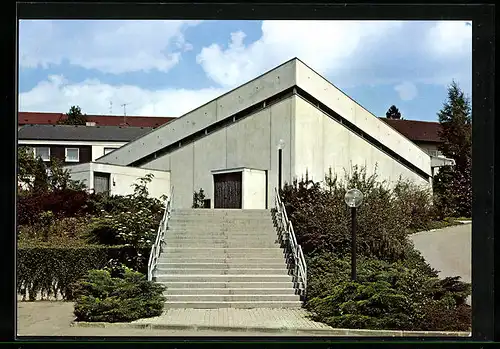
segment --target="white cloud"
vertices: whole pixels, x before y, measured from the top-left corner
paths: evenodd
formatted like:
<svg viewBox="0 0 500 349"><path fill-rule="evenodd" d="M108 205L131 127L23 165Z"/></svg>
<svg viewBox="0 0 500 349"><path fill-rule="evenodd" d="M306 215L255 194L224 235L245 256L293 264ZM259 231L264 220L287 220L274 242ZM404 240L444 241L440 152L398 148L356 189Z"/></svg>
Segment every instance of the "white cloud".
<svg viewBox="0 0 500 349"><path fill-rule="evenodd" d="M156 69L165 73L178 63L183 52L192 48L191 44L186 42L183 33L187 27L197 25L200 21L72 21L66 20L58 21L39 20L35 21L21 21L19 37L19 62L21 67L46 67L51 64L60 64L65 60L72 64L89 69L95 69L108 73L118 74L126 72L145 71Z"/></svg>
<svg viewBox="0 0 500 349"><path fill-rule="evenodd" d="M430 53L440 58L451 58L459 56L468 55L472 52L472 29L470 25L467 25L467 22L459 21L444 21L438 23L427 32L426 39L428 43L428 48Z"/></svg>
<svg viewBox="0 0 500 349"><path fill-rule="evenodd" d="M196 90L178 89L165 89L152 91L134 86L126 85L115 86L101 83L97 80L89 80L79 83L71 83L62 76L51 76L46 80L41 82L31 90L20 94L19 99L19 111L55 112L67 112L72 105L79 105L84 113L109 115L110 101L113 101L113 115L123 115L123 110L120 105L127 102L126 110L127 115L142 116L159 116L178 117L217 97L227 90L214 88Z"/></svg>
<svg viewBox="0 0 500 349"><path fill-rule="evenodd" d="M250 79L275 66L294 57L298 57L312 67L321 74L326 74L339 69L343 69L342 64L358 49L360 44L366 41L374 40L399 27L402 22L394 21L387 22L359 21L264 21L262 25L262 38L246 46L242 43L245 36L243 32L231 33L231 40L226 50L217 44L213 44L208 47L203 48L197 58L198 63L202 65L208 76L218 83L225 86L232 86Z"/></svg>
<svg viewBox="0 0 500 349"><path fill-rule="evenodd" d="M403 83L396 85L394 88L398 93L401 100L405 101L409 101L414 99L418 94L418 92L417 88L413 83L409 82L403 82Z"/></svg>
<svg viewBox="0 0 500 349"><path fill-rule="evenodd" d="M471 27L462 22L412 22L390 21L263 21L262 26L262 37L251 43L244 45L245 32L232 33L229 43L226 48L216 43L202 49L196 59L211 79L222 86L232 86L242 83L287 60L297 57L341 87L352 87L363 84L392 84L407 80L413 83L442 83L445 79L448 84L450 76L459 79L471 79L471 71L466 69L468 64L471 68Z"/></svg>

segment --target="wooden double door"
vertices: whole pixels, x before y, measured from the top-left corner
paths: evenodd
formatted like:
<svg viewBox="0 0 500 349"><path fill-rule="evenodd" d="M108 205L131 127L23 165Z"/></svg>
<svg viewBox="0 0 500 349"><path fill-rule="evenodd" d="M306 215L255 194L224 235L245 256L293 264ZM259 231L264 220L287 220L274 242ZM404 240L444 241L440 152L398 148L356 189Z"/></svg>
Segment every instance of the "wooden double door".
<svg viewBox="0 0 500 349"><path fill-rule="evenodd" d="M214 174L214 208L235 209L242 209L242 172L230 172L232 173Z"/></svg>

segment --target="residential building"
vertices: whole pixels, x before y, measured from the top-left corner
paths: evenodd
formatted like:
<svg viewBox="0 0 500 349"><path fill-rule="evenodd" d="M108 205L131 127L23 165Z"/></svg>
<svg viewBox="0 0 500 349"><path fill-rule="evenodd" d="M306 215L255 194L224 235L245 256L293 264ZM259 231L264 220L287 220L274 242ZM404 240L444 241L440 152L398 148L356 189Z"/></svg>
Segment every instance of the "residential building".
<svg viewBox="0 0 500 349"><path fill-rule="evenodd" d="M286 182L308 175L313 180L322 181L330 169L341 176L355 165L365 166L370 174L376 169L380 179L395 183L401 176L423 186L431 186L431 159L425 151L399 132L364 108L301 61L295 58L174 120L98 159L94 163L118 167L134 167L145 171L163 171L168 181L161 184L165 194L173 196L173 208L191 208L193 192L203 189L212 208L266 209L274 206L274 191ZM93 177L92 163L78 166L80 173L85 172L88 179ZM107 181L110 186L111 168Z"/></svg>
<svg viewBox="0 0 500 349"><path fill-rule="evenodd" d="M435 122L411 120L380 118L382 120L414 143L427 153L431 158L431 167L433 176L438 173L440 167L447 165L451 165L455 162L451 159L446 158L439 150L439 147L443 142L439 134L441 126L439 122Z"/></svg>
<svg viewBox="0 0 500 349"><path fill-rule="evenodd" d="M146 134L154 128L138 127L103 126L48 125L24 125L18 131L18 145L32 148L35 156L41 157L45 161L50 161L51 158L56 158L62 161L65 165L69 165L90 162L119 148L128 142Z"/></svg>
<svg viewBox="0 0 500 349"><path fill-rule="evenodd" d="M120 126L143 127L147 127L156 128L174 119L175 118L169 117L132 116L98 115L86 115L87 122L87 126ZM67 118L67 114L62 113L30 112L18 112L18 129L23 126L28 125L53 125L58 124L58 122Z"/></svg>

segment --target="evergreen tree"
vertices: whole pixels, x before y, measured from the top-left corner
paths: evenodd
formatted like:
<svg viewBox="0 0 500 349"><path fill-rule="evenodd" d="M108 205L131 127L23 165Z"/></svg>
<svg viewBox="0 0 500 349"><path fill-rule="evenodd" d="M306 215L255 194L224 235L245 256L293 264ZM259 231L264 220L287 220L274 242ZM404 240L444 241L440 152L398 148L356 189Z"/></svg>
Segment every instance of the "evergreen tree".
<svg viewBox="0 0 500 349"><path fill-rule="evenodd" d="M448 97L442 108L438 114L438 118L441 125L441 129L439 133L443 143L439 146L439 150L447 157L455 160L455 166L442 168L434 179L434 190L436 194L436 205L441 212L450 212L455 216L462 216L471 217L472 205L472 178L471 174L472 160L472 122L470 101L454 80L448 88Z"/></svg>
<svg viewBox="0 0 500 349"><path fill-rule="evenodd" d="M470 101L454 80L448 88L448 97L442 108L438 114L438 119L441 125L441 129L439 135L443 142L439 148L443 155L454 160L459 171L465 171L468 162L472 155L472 122Z"/></svg>
<svg viewBox="0 0 500 349"><path fill-rule="evenodd" d="M67 118L58 122L59 124L72 125L86 125L86 116L81 112L81 108L78 106L72 106L69 111L70 112L66 113Z"/></svg>
<svg viewBox="0 0 500 349"><path fill-rule="evenodd" d="M401 114L398 108L394 105L392 105L388 110L386 113L386 117L390 119L401 119Z"/></svg>

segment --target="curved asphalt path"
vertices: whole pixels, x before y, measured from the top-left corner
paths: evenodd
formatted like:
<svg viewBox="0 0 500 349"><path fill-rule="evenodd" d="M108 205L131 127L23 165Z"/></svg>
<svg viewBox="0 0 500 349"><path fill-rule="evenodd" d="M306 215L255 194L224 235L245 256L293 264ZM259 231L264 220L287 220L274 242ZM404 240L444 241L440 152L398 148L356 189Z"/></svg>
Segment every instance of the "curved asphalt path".
<svg viewBox="0 0 500 349"><path fill-rule="evenodd" d="M451 276L460 276L464 282L471 283L471 269L472 265L471 258L471 230L472 224L469 223L430 231L424 231L412 235L411 238L416 249L420 251L425 259L434 269L438 270L441 278ZM472 299L469 298L469 305Z"/></svg>

